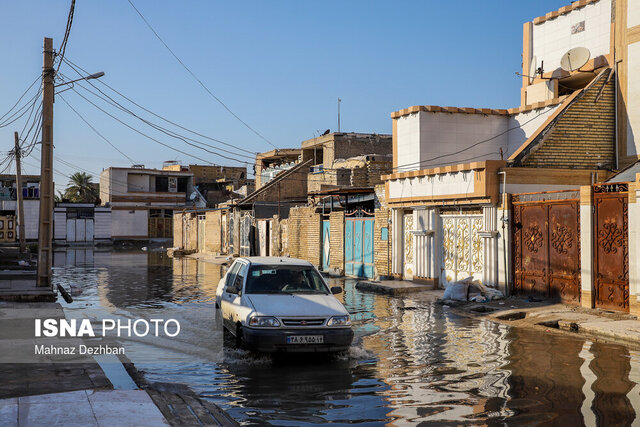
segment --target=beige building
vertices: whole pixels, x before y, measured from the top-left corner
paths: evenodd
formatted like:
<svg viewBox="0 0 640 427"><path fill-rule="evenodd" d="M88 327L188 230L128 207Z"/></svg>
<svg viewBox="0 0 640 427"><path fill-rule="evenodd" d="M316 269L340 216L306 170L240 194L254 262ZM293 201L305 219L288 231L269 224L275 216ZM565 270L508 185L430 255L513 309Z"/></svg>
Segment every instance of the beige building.
<svg viewBox="0 0 640 427"><path fill-rule="evenodd" d="M192 172L151 169L140 167L125 168L111 167L102 171L100 178L100 198L103 204L108 204L112 210L112 236L113 240L124 239L140 239L172 237L172 216L174 210L181 210L188 207L205 207L205 202L201 195L195 190Z"/></svg>
<svg viewBox="0 0 640 427"><path fill-rule="evenodd" d="M640 5L630 1L580 0L524 24L521 105L510 109L414 106L392 113L393 133L393 173L385 175L387 202L391 210L392 274L405 279L434 281L444 286L468 278L510 293L552 296L572 305L638 312L639 279L636 267L640 252L631 238L639 227L636 214L637 178L623 183L605 182L616 171L638 159L636 143L632 140L635 108L630 96L634 88L633 46L640 31L631 17L640 16Z"/></svg>

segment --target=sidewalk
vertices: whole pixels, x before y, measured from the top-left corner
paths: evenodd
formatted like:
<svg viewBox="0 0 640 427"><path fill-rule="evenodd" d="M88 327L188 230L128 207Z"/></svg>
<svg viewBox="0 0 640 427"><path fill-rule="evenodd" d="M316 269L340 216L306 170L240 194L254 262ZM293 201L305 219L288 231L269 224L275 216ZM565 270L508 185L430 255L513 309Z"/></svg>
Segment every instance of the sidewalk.
<svg viewBox="0 0 640 427"><path fill-rule="evenodd" d="M0 425L7 426L130 426L169 425L148 394L143 390L109 390L103 391L82 390L77 391L10 398L0 400Z"/></svg>
<svg viewBox="0 0 640 427"><path fill-rule="evenodd" d="M196 252L196 253L185 255L186 258L196 259L200 261L206 262L218 265L220 265L233 262L234 258L227 255L208 254Z"/></svg>
<svg viewBox="0 0 640 427"><path fill-rule="evenodd" d="M476 317L480 317L517 327L530 327L548 330L555 330L565 333L575 333L594 339L602 339L640 348L640 321L634 316L626 313L600 310L562 304L552 300L539 299L535 302L528 302L526 298L516 297L510 297L503 300L498 300L485 303L467 303L463 302L452 304L452 309L458 312ZM441 301L445 305L449 305L448 301Z"/></svg>

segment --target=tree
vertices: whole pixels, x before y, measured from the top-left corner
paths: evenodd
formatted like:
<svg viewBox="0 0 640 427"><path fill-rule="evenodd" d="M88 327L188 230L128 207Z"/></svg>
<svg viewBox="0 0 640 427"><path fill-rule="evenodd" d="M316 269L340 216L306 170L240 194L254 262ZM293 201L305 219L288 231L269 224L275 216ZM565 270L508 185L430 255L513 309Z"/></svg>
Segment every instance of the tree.
<svg viewBox="0 0 640 427"><path fill-rule="evenodd" d="M64 199L68 199L70 202L77 203L95 203L99 195L96 186L91 182L92 176L83 172L77 172L72 175L64 194Z"/></svg>

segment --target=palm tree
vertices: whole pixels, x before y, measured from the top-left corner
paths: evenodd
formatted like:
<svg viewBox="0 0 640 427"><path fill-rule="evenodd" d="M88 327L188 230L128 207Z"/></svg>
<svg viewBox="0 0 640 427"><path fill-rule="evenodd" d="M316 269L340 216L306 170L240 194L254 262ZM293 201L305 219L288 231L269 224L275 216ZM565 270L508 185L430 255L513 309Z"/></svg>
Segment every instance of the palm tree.
<svg viewBox="0 0 640 427"><path fill-rule="evenodd" d="M91 182L92 176L83 172L77 172L72 175L64 194L64 198L75 203L95 203L99 195L96 186Z"/></svg>

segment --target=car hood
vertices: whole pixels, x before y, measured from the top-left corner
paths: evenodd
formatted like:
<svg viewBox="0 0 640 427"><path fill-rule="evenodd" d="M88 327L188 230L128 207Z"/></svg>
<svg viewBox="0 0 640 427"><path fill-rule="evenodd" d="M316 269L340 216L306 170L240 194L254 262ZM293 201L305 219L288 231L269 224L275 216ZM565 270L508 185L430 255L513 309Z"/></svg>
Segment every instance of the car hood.
<svg viewBox="0 0 640 427"><path fill-rule="evenodd" d="M256 312L261 315L281 317L308 317L327 316L344 315L349 314L344 307L333 295L320 295L316 294L312 295L297 294L287 295L259 294L247 294L246 296L250 301Z"/></svg>

